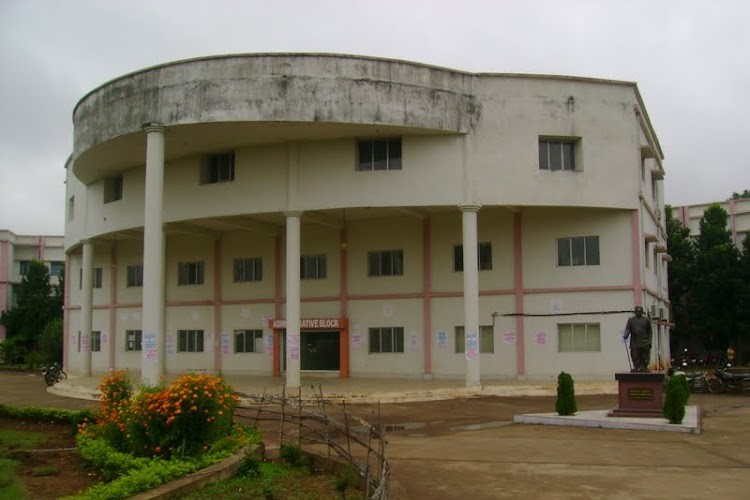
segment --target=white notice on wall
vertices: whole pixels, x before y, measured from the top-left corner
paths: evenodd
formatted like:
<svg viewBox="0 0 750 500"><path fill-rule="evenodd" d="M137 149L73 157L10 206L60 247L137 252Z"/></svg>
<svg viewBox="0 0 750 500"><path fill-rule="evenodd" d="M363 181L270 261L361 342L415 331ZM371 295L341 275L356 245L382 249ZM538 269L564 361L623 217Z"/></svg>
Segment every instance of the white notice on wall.
<svg viewBox="0 0 750 500"><path fill-rule="evenodd" d="M465 344L465 358L468 360L475 360L479 358L479 347L478 336L477 332L471 332L466 335Z"/></svg>

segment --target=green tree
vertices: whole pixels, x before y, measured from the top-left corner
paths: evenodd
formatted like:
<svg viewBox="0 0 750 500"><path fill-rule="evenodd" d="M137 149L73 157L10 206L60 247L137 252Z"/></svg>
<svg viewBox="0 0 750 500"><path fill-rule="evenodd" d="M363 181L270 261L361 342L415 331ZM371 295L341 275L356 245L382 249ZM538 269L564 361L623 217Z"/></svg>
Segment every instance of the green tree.
<svg viewBox="0 0 750 500"><path fill-rule="evenodd" d="M743 239L738 273L740 280L740 288L738 296L737 312L738 310L737 341L734 347L741 347L737 350L737 361L741 363L745 361L744 356L748 343L750 343L750 234Z"/></svg>
<svg viewBox="0 0 750 500"><path fill-rule="evenodd" d="M60 286L54 287L50 284L50 276L46 265L40 261L31 261L27 273L15 290L17 299L14 307L2 313L0 321L6 328L6 341L2 343L7 362L27 362L33 364L36 357L32 354L39 350L39 340L48 322L56 318L62 318L62 294Z"/></svg>
<svg viewBox="0 0 750 500"><path fill-rule="evenodd" d="M731 199L737 199L750 198L750 190L746 189L741 192L742 193L735 192L732 194Z"/></svg>
<svg viewBox="0 0 750 500"><path fill-rule="evenodd" d="M665 209L667 233L667 244L672 261L668 263L668 279L669 295L672 311L674 326L671 333L672 340L684 344L688 343L694 334L690 321L690 307L693 270L695 263L695 247L690 238L690 230L682 225L680 221L674 218L672 207L667 205ZM677 345L672 345L672 352L676 352Z"/></svg>
<svg viewBox="0 0 750 500"><path fill-rule="evenodd" d="M725 210L718 204L713 204L706 209L700 221L700 234L696 242L696 252L691 295L691 324L700 335L704 346L709 349L717 349L724 350L733 340L737 333L738 321L738 301L742 286L742 278L738 275L739 265L739 251L732 241L731 232L727 227L728 216Z"/></svg>

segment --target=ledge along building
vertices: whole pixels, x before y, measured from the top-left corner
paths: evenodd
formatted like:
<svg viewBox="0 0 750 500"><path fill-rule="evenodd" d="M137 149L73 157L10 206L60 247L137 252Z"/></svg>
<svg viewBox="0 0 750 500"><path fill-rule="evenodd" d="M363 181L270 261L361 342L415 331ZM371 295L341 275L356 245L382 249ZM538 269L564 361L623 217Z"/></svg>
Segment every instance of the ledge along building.
<svg viewBox="0 0 750 500"><path fill-rule="evenodd" d="M563 76L471 73L397 60L330 54L242 54L175 61L122 76L91 91L74 107L74 150L67 164L65 364L69 371L86 375L124 368L139 370L144 382L155 383L162 374L198 370L285 377L287 386L299 386L302 373L355 377L464 378L468 387L489 379L551 379L564 370L579 378L606 379L629 366L620 334L633 306L644 305L654 322L653 368L669 357L662 151L635 83Z"/></svg>

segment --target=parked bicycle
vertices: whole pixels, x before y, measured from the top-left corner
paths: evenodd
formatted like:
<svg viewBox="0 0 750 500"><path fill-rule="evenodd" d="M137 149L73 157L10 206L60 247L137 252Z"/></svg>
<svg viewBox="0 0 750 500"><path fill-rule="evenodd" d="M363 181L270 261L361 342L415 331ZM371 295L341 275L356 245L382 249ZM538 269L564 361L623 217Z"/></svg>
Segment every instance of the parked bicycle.
<svg viewBox="0 0 750 500"><path fill-rule="evenodd" d="M51 386L60 381L64 379L67 379L67 375L62 368L59 362L54 362L51 366L42 368L42 372L44 380L47 386Z"/></svg>

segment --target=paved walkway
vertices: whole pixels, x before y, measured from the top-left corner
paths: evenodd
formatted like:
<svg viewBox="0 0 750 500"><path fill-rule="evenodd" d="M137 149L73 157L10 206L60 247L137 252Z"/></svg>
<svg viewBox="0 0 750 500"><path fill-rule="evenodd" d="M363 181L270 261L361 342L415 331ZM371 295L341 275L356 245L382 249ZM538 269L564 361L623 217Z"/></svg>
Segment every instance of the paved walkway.
<svg viewBox="0 0 750 500"><path fill-rule="evenodd" d="M557 381L500 380L486 381L481 387L465 387L464 380L452 379L380 378L356 378L342 379L337 377L315 376L302 376L301 387L290 395L312 398L321 393L326 399L342 400L348 403L399 403L488 396L551 396L556 394ZM587 427L685 432L700 433L699 410L694 406L687 409L686 417L681 425L672 425L665 419L658 418L608 417L609 408L592 411L581 411L573 416L560 417L555 413L517 415L514 420L519 423ZM265 394L283 394L285 378L279 377L231 376L224 376L227 381L240 395L240 405L249 397ZM63 396L95 400L99 398L97 388L101 377L71 377L48 389L51 393ZM575 389L577 395L604 394L617 394L617 382L613 381L586 381L576 382ZM138 380L141 375L137 372L132 372L133 379ZM174 379L178 375L168 375L167 379Z"/></svg>

